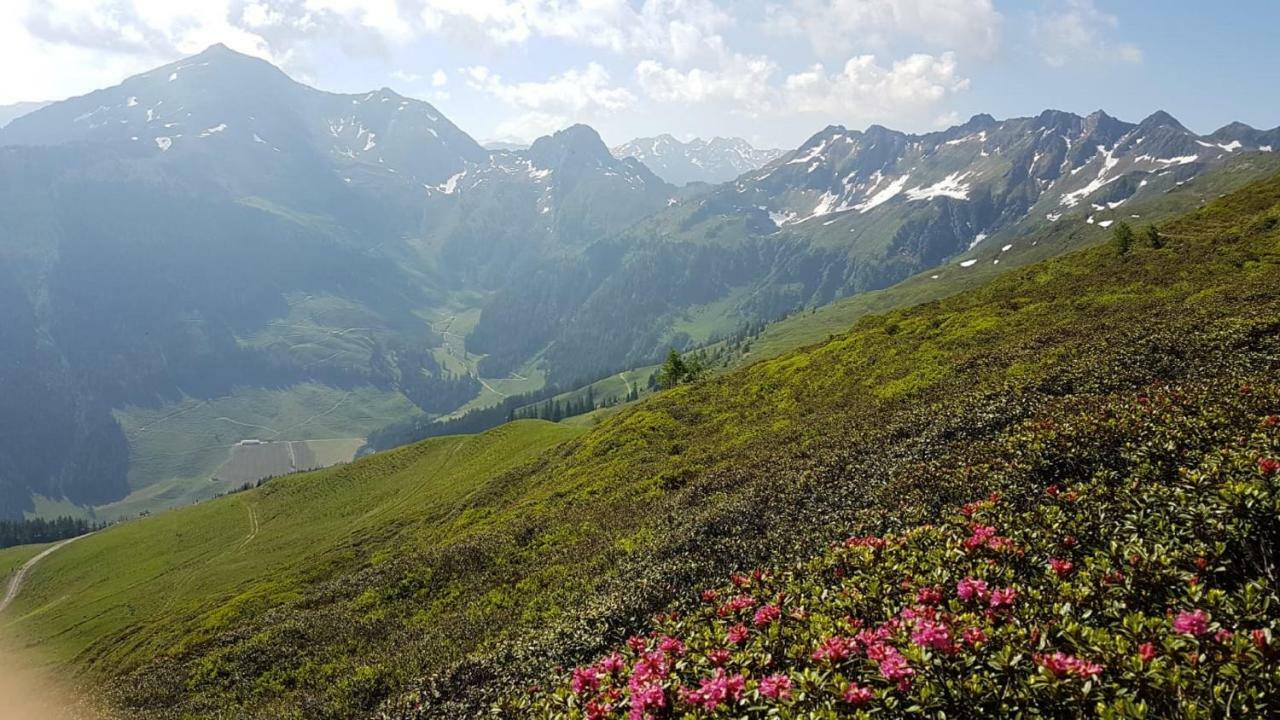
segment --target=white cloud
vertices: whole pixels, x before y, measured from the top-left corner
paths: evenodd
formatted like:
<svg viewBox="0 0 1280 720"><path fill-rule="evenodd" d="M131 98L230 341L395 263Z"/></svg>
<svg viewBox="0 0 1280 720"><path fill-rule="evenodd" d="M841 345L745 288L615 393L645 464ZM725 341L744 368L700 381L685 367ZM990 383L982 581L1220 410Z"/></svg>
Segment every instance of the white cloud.
<svg viewBox="0 0 1280 720"><path fill-rule="evenodd" d="M768 57L735 55L730 57L718 68L695 68L685 71L665 66L655 60L644 60L636 66L636 80L648 98L661 102L694 102L725 101L741 110L758 113L771 103L769 80L778 67Z"/></svg>
<svg viewBox="0 0 1280 720"><path fill-rule="evenodd" d="M0 5L0 67L10 68L0 85L0 102L57 99L118 83L122 78L199 51L218 41L240 51L280 62L281 57L273 52L263 38L228 21L228 4L222 0L193 1L145 0L5 0Z"/></svg>
<svg viewBox="0 0 1280 720"><path fill-rule="evenodd" d="M838 70L830 73L821 63L775 82L776 64L764 57L733 56L717 68L672 69L652 60L641 61L636 70L637 81L647 98L659 103L712 106L720 113L729 112L750 117L768 116L774 119L811 114L839 123L907 121L913 125L937 125L954 115L938 111L948 98L969 88L969 80L960 74L955 53L945 52L939 55L914 54L888 65L881 64L873 54L852 57Z"/></svg>
<svg viewBox="0 0 1280 720"><path fill-rule="evenodd" d="M1003 19L990 0L796 0L786 5L775 4L769 7L766 19L766 29L773 32L806 37L818 53L826 57L847 57L850 53L870 47L883 49L903 37L940 49L984 56L993 52L998 46Z"/></svg>
<svg viewBox="0 0 1280 720"><path fill-rule="evenodd" d="M1099 11L1092 0L1064 0L1046 12L1036 17L1033 24L1033 34L1045 62L1054 67L1062 67L1074 62L1117 62L1135 63L1143 61L1142 51L1136 45L1114 38L1120 23L1115 16Z"/></svg>
<svg viewBox="0 0 1280 720"><path fill-rule="evenodd" d="M678 62L685 62L722 48L724 42L718 31L732 21L730 14L712 0L645 0L639 4L625 0L404 0L403 5L411 8L409 21L425 32L480 38L497 45L521 45L535 37L552 38L620 53L634 53L655 55Z"/></svg>
<svg viewBox="0 0 1280 720"><path fill-rule="evenodd" d="M572 69L539 82L509 83L485 66L474 66L461 70L468 85L491 96L520 111L518 116L499 126L499 135L504 139L529 140L575 122L585 122L617 112L632 106L637 99L630 91L612 85L608 72L598 63L590 63L581 69Z"/></svg>
<svg viewBox="0 0 1280 720"><path fill-rule="evenodd" d="M438 69L432 74L431 81L433 86L438 88L447 85L448 81L448 74L443 70Z"/></svg>
<svg viewBox="0 0 1280 720"><path fill-rule="evenodd" d="M829 74L820 63L804 72L787 77L784 84L786 104L800 112L822 113L839 117L874 119L904 115L934 108L950 95L968 88L970 82L958 74L955 53L945 52L940 55L916 54L895 62L889 67L882 66L872 54L850 58L839 72Z"/></svg>

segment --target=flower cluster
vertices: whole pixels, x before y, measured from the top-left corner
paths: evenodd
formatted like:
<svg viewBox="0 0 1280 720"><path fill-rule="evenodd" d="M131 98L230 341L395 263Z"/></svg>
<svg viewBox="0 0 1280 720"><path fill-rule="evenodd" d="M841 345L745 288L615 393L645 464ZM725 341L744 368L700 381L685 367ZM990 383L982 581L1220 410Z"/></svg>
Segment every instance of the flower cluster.
<svg viewBox="0 0 1280 720"><path fill-rule="evenodd" d="M1255 600L1268 584L1250 558L1263 551L1257 540L1280 531L1280 519L1265 509L1280 501L1280 471L1267 461L1280 450L1280 424L1262 422L1268 431L1214 452L1205 468L1170 466L1156 462L1123 483L1107 477L1052 483L984 495L940 522L881 535L857 534L809 562L787 570L734 574L723 587L705 589L689 611L662 617L649 635L631 639L622 651L572 670L564 686L536 695L526 706L535 717L589 718L835 717L865 713L898 718L908 706L925 715L996 715L1033 707L1038 715L1086 706L1177 717L1193 706L1243 716L1268 716L1280 711L1280 616L1275 607ZM1068 421L1034 425L1035 447L1049 446ZM1138 405L1146 415L1163 406L1157 398Z"/></svg>

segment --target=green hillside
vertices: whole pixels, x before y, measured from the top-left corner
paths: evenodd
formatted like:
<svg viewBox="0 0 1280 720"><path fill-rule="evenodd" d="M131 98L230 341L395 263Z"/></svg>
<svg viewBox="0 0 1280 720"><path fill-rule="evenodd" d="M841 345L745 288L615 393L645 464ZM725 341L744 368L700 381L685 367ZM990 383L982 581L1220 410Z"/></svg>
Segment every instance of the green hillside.
<svg viewBox="0 0 1280 720"><path fill-rule="evenodd" d="M1048 482L1085 483L1099 473L1133 474L1142 461L1161 479L1249 431L1280 403L1276 382L1280 273L1280 177L1250 186L1163 228L1163 247L1137 246L1123 255L1107 244L1016 270L948 299L863 319L834 340L665 393L623 409L586 433L542 423L518 423L475 438L443 438L112 529L56 553L31 580L7 627L62 662L73 662L96 678L126 676L110 684L115 701L146 716L353 717L380 707L387 717L474 717L556 667L585 662L728 573L813 558L853 530L883 534L949 518L957 506L998 489L1039 493ZM1152 428L1118 411L1147 396L1169 397L1189 420L1153 446L1158 455L1125 449L1151 439ZM1070 424L1063 441L1014 442L1049 421Z"/></svg>
<svg viewBox="0 0 1280 720"><path fill-rule="evenodd" d="M488 492L503 473L530 460L546 449L578 434L572 429L535 421L511 424L482 435L439 438L348 466L280 478L260 488L118 526L51 556L30 579L9 619L23 635L44 640L37 645L52 661L75 661L94 671L121 672L154 656L207 638L244 617L301 597L305 586L356 567L443 541L444 520L455 517L472 494ZM15 547L0 556L17 564L31 554Z"/></svg>

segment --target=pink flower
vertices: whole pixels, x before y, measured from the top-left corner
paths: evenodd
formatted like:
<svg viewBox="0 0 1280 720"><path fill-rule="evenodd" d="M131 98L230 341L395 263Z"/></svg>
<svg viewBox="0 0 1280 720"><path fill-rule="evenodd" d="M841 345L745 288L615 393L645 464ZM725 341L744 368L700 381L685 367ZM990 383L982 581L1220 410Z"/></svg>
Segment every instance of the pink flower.
<svg viewBox="0 0 1280 720"><path fill-rule="evenodd" d="M1257 463L1260 472L1264 475L1268 476L1277 473L1280 469L1280 459L1274 458L1260 458Z"/></svg>
<svg viewBox="0 0 1280 720"><path fill-rule="evenodd" d="M791 695L790 689L792 684L789 676L782 674L775 674L764 677L760 680L759 687L760 692L763 696L777 700L781 700L788 699Z"/></svg>
<svg viewBox="0 0 1280 720"><path fill-rule="evenodd" d="M1173 623L1173 629L1178 633L1195 636L1204 635L1208 630L1208 615L1204 610L1198 609L1191 612L1183 611L1178 614Z"/></svg>
<svg viewBox="0 0 1280 720"><path fill-rule="evenodd" d="M728 662L731 657L731 652L727 649L719 648L717 649L713 649L707 652L707 657L713 666L721 666Z"/></svg>
<svg viewBox="0 0 1280 720"><path fill-rule="evenodd" d="M597 664L599 671L605 674L612 674L621 671L624 666L624 661L621 655L617 653L614 653L601 659Z"/></svg>
<svg viewBox="0 0 1280 720"><path fill-rule="evenodd" d="M1268 645L1267 632L1262 629L1255 629L1250 632L1250 637L1254 645L1260 650L1265 650Z"/></svg>
<svg viewBox="0 0 1280 720"><path fill-rule="evenodd" d="M1215 641L1221 644L1226 644L1233 638L1233 634L1229 629L1221 628L1214 635Z"/></svg>
<svg viewBox="0 0 1280 720"><path fill-rule="evenodd" d="M748 595L738 595L719 607L717 613L722 617L736 612L741 610L750 608L755 606L756 600Z"/></svg>
<svg viewBox="0 0 1280 720"><path fill-rule="evenodd" d="M1049 655L1035 655L1034 660L1040 665L1053 674L1060 677L1069 676L1084 679L1095 677L1103 671L1103 666L1060 652L1056 652Z"/></svg>
<svg viewBox="0 0 1280 720"><path fill-rule="evenodd" d="M686 650L684 643L677 639L669 636L663 636L659 642L659 649L663 652L669 655L673 655L678 657L684 655Z"/></svg>
<svg viewBox="0 0 1280 720"><path fill-rule="evenodd" d="M975 524L971 526L971 536L963 541L963 546L968 550L972 550L986 545L996 534L996 529L992 526Z"/></svg>
<svg viewBox="0 0 1280 720"><path fill-rule="evenodd" d="M636 653L643 653L647 648L647 640L640 636L632 636L625 642L629 649Z"/></svg>
<svg viewBox="0 0 1280 720"><path fill-rule="evenodd" d="M666 699L664 689L660 683L646 683L644 684L633 684L630 688L630 703L631 711L628 716L632 720L643 720L650 716L650 711L666 707Z"/></svg>
<svg viewBox="0 0 1280 720"><path fill-rule="evenodd" d="M990 607L994 609L1008 608L1013 606L1017 598L1017 591L1012 587L998 589L992 592L990 599Z"/></svg>
<svg viewBox="0 0 1280 720"><path fill-rule="evenodd" d="M943 651L953 650L949 628L944 623L930 620L920 620L916 625L911 639L917 646Z"/></svg>
<svg viewBox="0 0 1280 720"><path fill-rule="evenodd" d="M849 638L838 636L833 636L828 638L813 652L812 657L815 661L841 662L848 658L854 651L854 641Z"/></svg>
<svg viewBox="0 0 1280 720"><path fill-rule="evenodd" d="M871 536L864 536L860 537L854 537L847 539L845 543L846 547L868 547L874 549L881 549L887 545L887 541L882 538Z"/></svg>
<svg viewBox="0 0 1280 720"><path fill-rule="evenodd" d="M936 605L942 601L942 592L941 588L935 586L933 587L924 587L919 590L916 595L916 602L925 605Z"/></svg>
<svg viewBox="0 0 1280 720"><path fill-rule="evenodd" d="M1067 559L1051 558L1049 562L1050 569L1060 578L1068 575L1073 571L1074 566L1071 560Z"/></svg>
<svg viewBox="0 0 1280 720"><path fill-rule="evenodd" d="M739 674L728 676L723 669L717 669L716 674L710 678L701 679L699 690L683 690L683 699L687 704L699 706L708 711L714 711L718 706L727 701L737 702L745 686L745 676Z"/></svg>
<svg viewBox="0 0 1280 720"><path fill-rule="evenodd" d="M849 703L858 706L864 705L870 702L874 699L874 692L869 688L860 686L855 683L851 683L846 690L844 694L844 700Z"/></svg>
<svg viewBox="0 0 1280 720"><path fill-rule="evenodd" d="M716 589L706 589L701 592L700 599L705 603L712 603L718 598L719 594Z"/></svg>
<svg viewBox="0 0 1280 720"><path fill-rule="evenodd" d="M726 639L729 644L738 645L742 643L747 639L749 632L747 628L742 624L738 624L728 629L726 635Z"/></svg>
<svg viewBox="0 0 1280 720"><path fill-rule="evenodd" d="M915 674L906 659L894 646L882 643L878 643L868 646L867 651L868 657L878 663L881 675L889 681L905 681Z"/></svg>
<svg viewBox="0 0 1280 720"><path fill-rule="evenodd" d="M599 687L600 683L600 679L598 671L595 667L578 667L573 670L571 682L571 688L574 693L578 695L582 695L588 692L595 692Z"/></svg>
<svg viewBox="0 0 1280 720"><path fill-rule="evenodd" d="M765 627L776 621L781 615L781 610L776 604L767 604L759 608L754 615L753 622L757 627Z"/></svg>
<svg viewBox="0 0 1280 720"><path fill-rule="evenodd" d="M597 699L592 699L585 705L585 712L587 720L604 720L609 717L613 710L613 705L607 702L603 702Z"/></svg>
<svg viewBox="0 0 1280 720"><path fill-rule="evenodd" d="M968 601L976 599L980 601L985 599L988 595L988 586L985 580L977 579L970 577L966 577L957 583L956 592L957 596L962 600Z"/></svg>
<svg viewBox="0 0 1280 720"><path fill-rule="evenodd" d="M973 646L983 643L987 641L987 637L985 633L981 628L975 627L971 627L964 630L963 639L966 645Z"/></svg>
<svg viewBox="0 0 1280 720"><path fill-rule="evenodd" d="M1139 646L1138 651L1138 656L1143 663L1149 663L1157 657L1157 652L1153 643L1147 642Z"/></svg>

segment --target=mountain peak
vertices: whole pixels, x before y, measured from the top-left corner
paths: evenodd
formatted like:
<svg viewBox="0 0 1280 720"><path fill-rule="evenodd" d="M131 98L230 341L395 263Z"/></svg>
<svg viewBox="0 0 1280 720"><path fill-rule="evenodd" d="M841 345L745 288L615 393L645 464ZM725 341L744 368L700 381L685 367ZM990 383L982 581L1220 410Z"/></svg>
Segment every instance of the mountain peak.
<svg viewBox="0 0 1280 720"><path fill-rule="evenodd" d="M979 130L996 126L998 122L994 117L986 113L979 113L974 115L961 127L967 130Z"/></svg>
<svg viewBox="0 0 1280 720"><path fill-rule="evenodd" d="M551 135L539 138L529 147L528 156L537 166L547 168L560 168L590 164L601 165L613 162L613 157L597 131L584 124L575 124Z"/></svg>
<svg viewBox="0 0 1280 720"><path fill-rule="evenodd" d="M1166 111L1162 110L1157 110L1140 122L1139 127L1145 129L1164 127L1185 131L1186 129L1179 121Z"/></svg>

